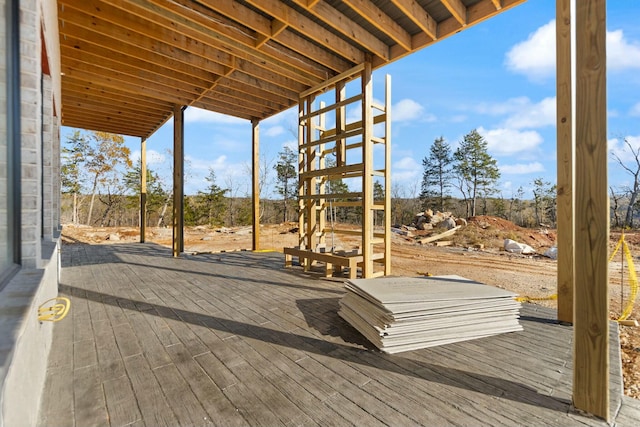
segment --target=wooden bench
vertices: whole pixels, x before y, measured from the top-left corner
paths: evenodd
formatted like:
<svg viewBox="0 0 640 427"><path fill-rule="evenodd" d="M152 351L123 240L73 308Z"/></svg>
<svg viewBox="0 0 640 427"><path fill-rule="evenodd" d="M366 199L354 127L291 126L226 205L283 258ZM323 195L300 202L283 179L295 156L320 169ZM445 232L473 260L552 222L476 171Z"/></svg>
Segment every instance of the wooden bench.
<svg viewBox="0 0 640 427"><path fill-rule="evenodd" d="M331 253L315 252L310 250L288 247L283 249L285 257L285 267L291 267L293 257L297 257L301 265L303 265L305 271L308 271L313 261L317 261L325 263L325 277L331 277L333 273L333 266L337 265L336 271L341 272L343 267L349 268L349 278L353 279L357 278L357 267L359 263L362 263L363 259L362 255L358 254L352 255L338 255Z"/></svg>

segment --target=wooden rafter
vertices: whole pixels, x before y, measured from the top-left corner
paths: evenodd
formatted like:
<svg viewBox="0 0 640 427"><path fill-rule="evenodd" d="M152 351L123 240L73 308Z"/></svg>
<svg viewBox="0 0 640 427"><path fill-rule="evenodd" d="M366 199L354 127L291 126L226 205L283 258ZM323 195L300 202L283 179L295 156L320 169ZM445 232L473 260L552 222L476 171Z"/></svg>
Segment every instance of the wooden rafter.
<svg viewBox="0 0 640 427"><path fill-rule="evenodd" d="M392 0L388 2L373 2L369 0L241 0L58 0L58 11L62 69L63 124L147 137L174 114L173 105L195 106L250 120L262 120L296 104L300 93L371 58L373 69L377 68L482 21L526 0L437 0L426 2L415 0Z"/></svg>
<svg viewBox="0 0 640 427"><path fill-rule="evenodd" d="M467 9L461 0L442 0L443 5L447 8L452 15L461 25L465 26L467 23Z"/></svg>
<svg viewBox="0 0 640 427"><path fill-rule="evenodd" d="M366 21L391 38L400 46L408 51L412 50L411 37L408 32L383 11L368 0L344 0L344 3L348 5L362 16Z"/></svg>
<svg viewBox="0 0 640 427"><path fill-rule="evenodd" d="M416 24L427 35L433 39L437 39L437 22L414 0L392 0L392 2Z"/></svg>

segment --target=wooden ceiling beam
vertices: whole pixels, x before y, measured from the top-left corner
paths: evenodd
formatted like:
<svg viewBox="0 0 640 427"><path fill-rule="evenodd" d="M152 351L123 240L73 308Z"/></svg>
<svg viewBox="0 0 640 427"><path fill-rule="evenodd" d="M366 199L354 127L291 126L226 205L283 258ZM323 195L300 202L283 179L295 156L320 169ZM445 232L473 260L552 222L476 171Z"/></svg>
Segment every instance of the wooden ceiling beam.
<svg viewBox="0 0 640 427"><path fill-rule="evenodd" d="M170 60L158 55L151 54L144 60L134 57L129 45L121 45L119 52L70 37L64 37L61 43L61 48L65 57L88 61L95 59L94 63L104 65L105 57L107 61L113 60L121 63L122 67L132 67L142 71L148 70L163 78L174 78L179 81L188 81L200 87L207 88L221 76L195 67L191 67L184 63ZM241 60L237 64L236 71L231 74L231 78L241 83L256 87L289 99L297 99L297 94L307 88L304 85L278 75L269 70ZM231 68L220 66L219 72L228 74ZM169 61L169 68L163 65Z"/></svg>
<svg viewBox="0 0 640 427"><path fill-rule="evenodd" d="M287 105L264 100L260 100L254 97L248 96L245 92L240 92L232 88L220 85L215 91L208 92L199 99L209 98L214 99L219 99L222 97L228 98L228 102L240 105L246 108L251 108L257 111L267 110L274 111L279 111L284 109Z"/></svg>
<svg viewBox="0 0 640 427"><path fill-rule="evenodd" d="M73 113L68 113L63 116L63 123L66 127L71 125L68 123L74 123L73 127L76 127L78 123L82 123L84 128L88 122L98 124L102 127L109 126L116 127L117 125L121 129L128 129L125 131L128 135L132 133L139 134L146 134L150 131L149 120L144 121L132 119L118 115L111 115L107 112L87 110L75 109Z"/></svg>
<svg viewBox="0 0 640 427"><path fill-rule="evenodd" d="M505 11L522 3L527 0L502 0L502 8L499 12L493 3L493 0L482 0L467 8L467 26L475 25L497 14ZM452 16L438 24L438 41L455 34L464 28L456 18ZM419 33L412 37L414 50L422 49L436 41L424 33ZM410 53L399 47L393 46L391 50L391 55L393 62ZM374 59L373 63L374 67L379 67L387 63Z"/></svg>
<svg viewBox="0 0 640 427"><path fill-rule="evenodd" d="M460 25L465 26L467 25L467 7L463 4L461 0L441 0L441 3L445 6Z"/></svg>
<svg viewBox="0 0 640 427"><path fill-rule="evenodd" d="M525 0L390 0L386 3L378 0L343 0L344 6L338 6L338 2L321 0L57 0L62 64L63 116L65 125L72 123L81 127L147 137L172 116L175 104L196 106L250 120L265 119L297 103L298 94L371 57L375 68L379 67L478 23ZM436 11L446 7L451 15L441 22L435 22ZM396 14L404 14L404 19L391 19Z"/></svg>
<svg viewBox="0 0 640 427"><path fill-rule="evenodd" d="M309 86L279 73L265 66L261 66L239 59L236 63L235 71L254 77L259 80L267 82L283 88L287 91L292 91L297 94L308 88Z"/></svg>
<svg viewBox="0 0 640 427"><path fill-rule="evenodd" d="M142 84L146 85L159 87L163 86L168 88L169 91L176 90L197 95L203 93L208 87L210 83L193 79L190 81L183 81L172 78L172 74L159 75L155 73L130 67L126 67L107 58L100 58L96 61L92 55L84 53L80 60L70 56L65 64L65 68L90 72L102 75L108 75L113 78L118 78L134 82L138 81Z"/></svg>
<svg viewBox="0 0 640 427"><path fill-rule="evenodd" d="M219 75L224 73L234 62L230 55L223 55L219 52L211 51L209 57L203 57L207 52L197 52L185 50L181 47L191 47L189 42L169 44L146 36L102 19L65 7L65 16L60 17L69 16L71 22L66 22L60 30L61 38L69 35L94 43L97 39L104 43L104 47L108 49L126 49L127 53L147 61L155 62L154 58L158 56ZM215 55L215 61L210 58Z"/></svg>
<svg viewBox="0 0 640 427"><path fill-rule="evenodd" d="M318 44L344 58L349 62L344 64L338 69L334 68L334 70L341 72L351 67L364 61L364 54L352 44L330 32L325 28L301 13L278 0L247 0L245 1L264 13L272 16L278 21L287 25L287 26L304 35ZM304 54L306 48L303 43L297 48L293 39L290 48ZM271 37L282 43L282 38L291 32L279 36ZM306 54L313 57L314 52L309 50Z"/></svg>
<svg viewBox="0 0 640 427"><path fill-rule="evenodd" d="M259 88L276 96L289 100L294 100L297 102L299 92L287 89L281 86L273 84L267 80L262 80L236 69L227 78L234 81L239 84L247 85L250 87Z"/></svg>
<svg viewBox="0 0 640 427"><path fill-rule="evenodd" d="M218 76L226 74L237 62L235 57L212 46L197 40L174 32L166 28L127 13L122 10L106 5L93 5L100 10L100 17L91 15L92 9L91 4L83 2L73 2L72 6L66 6L59 16L63 23L60 30L61 35L65 36L69 32L72 36L84 37L88 40L104 40L105 47L117 49L123 44L130 46L136 51L139 58L147 60L159 54L163 58L176 60L192 67L209 71ZM290 68L276 69L278 74L285 76L306 86L317 84L320 78L309 78ZM249 55L243 55L242 59L260 66L271 67L269 61L260 61ZM164 18L163 22L170 26L172 21ZM68 24L64 23L65 18L75 24ZM96 37L96 30L101 36ZM164 34L162 39L157 38ZM136 31L130 29L135 27ZM65 26L69 27L68 31Z"/></svg>
<svg viewBox="0 0 640 427"><path fill-rule="evenodd" d="M148 109L156 109L162 111L167 111L173 104L165 101L161 101L151 97L135 95L116 89L109 88L98 85L94 82L90 85L85 81L74 79L70 76L65 75L62 79L64 93L68 92L77 96L87 96L94 97L108 103L119 102L124 102L138 104L143 108Z"/></svg>
<svg viewBox="0 0 640 427"><path fill-rule="evenodd" d="M264 111L257 111L243 107L243 106L236 103L229 103L223 99L213 98L207 98L197 101L192 106L204 109L209 111L218 112L222 114L231 114L236 117L251 120L257 117L264 117Z"/></svg>
<svg viewBox="0 0 640 427"><path fill-rule="evenodd" d="M359 14L372 25L387 35L403 48L408 51L412 51L411 35L383 11L369 0L343 0L343 2Z"/></svg>
<svg viewBox="0 0 640 427"><path fill-rule="evenodd" d="M397 7L423 31L434 40L438 38L437 31L437 23L420 5L416 0L391 0L393 4Z"/></svg>
<svg viewBox="0 0 640 427"><path fill-rule="evenodd" d="M198 101L199 102L194 102L192 106L216 113L219 113L227 116L231 115L234 117L251 121L257 117L264 117L262 116L258 116L249 113L240 109L235 109L233 105L228 108L233 108L232 110L228 110L223 106L218 105L214 104L208 104Z"/></svg>
<svg viewBox="0 0 640 427"><path fill-rule="evenodd" d="M256 35L243 28L233 28L232 23L219 22L225 18L208 16L176 3L168 3L158 0L111 0L118 4L122 3L123 10L138 14L148 19L152 15L154 24L160 25L177 32L182 35L188 36L207 44L212 48L222 47L226 51L237 57L246 59L259 64L265 62L286 71L295 70L299 76L312 81L322 81L331 70L307 58L293 58L281 49L255 49Z"/></svg>
<svg viewBox="0 0 640 427"><path fill-rule="evenodd" d="M274 94L258 87L253 86L249 86L228 78L221 79L217 87L225 87L243 94L247 101L251 101L255 100L257 102L271 104L275 106L287 106L294 99L297 103L297 98L289 98Z"/></svg>
<svg viewBox="0 0 640 427"><path fill-rule="evenodd" d="M98 58L108 58L113 61L119 62L124 67L130 67L142 70L147 70L156 74L174 78L183 81L187 81L194 79L206 82L210 82L217 77L223 74L227 67L219 66L219 72L217 73L191 66L183 62L175 61L159 55L149 54L142 60L139 56L140 50L129 45L123 44L118 46L118 50L108 48L85 41L72 38L69 36L63 38L60 44L61 49L67 49L65 55L73 58L80 59L86 55L92 55Z"/></svg>
<svg viewBox="0 0 640 427"><path fill-rule="evenodd" d="M162 99L168 102L180 103L192 101L206 90L200 88L196 92L190 89L185 89L178 87L149 80L145 80L122 73L111 70L105 75L104 70L99 67L73 64L74 68L64 65L61 69L65 76L73 77L90 82L98 83L115 89L122 88L137 96L144 95L155 98Z"/></svg>
<svg viewBox="0 0 640 427"><path fill-rule="evenodd" d="M83 109L95 111L106 111L112 114L116 114L143 120L147 118L157 116L158 119L164 116L164 112L160 111L153 111L142 108L136 108L136 106L128 103L114 104L106 104L98 99L78 97L68 93L65 97L65 102L77 109Z"/></svg>
<svg viewBox="0 0 640 427"><path fill-rule="evenodd" d="M294 10L283 6L287 10L291 10L291 14L273 13L269 6L277 6L279 1L268 0L269 7L265 7L265 2L261 1L253 4L257 9L262 10L268 15L272 15L273 19L268 18L250 8L233 1L205 0L197 1L205 6L201 7L192 0L175 0L186 7L200 10L205 8L225 16L245 27L255 31L255 49L265 50L270 40L274 41L304 56L306 60L319 63L339 73L353 66L354 61L363 55L357 48ZM308 40L291 31L286 31L290 27L306 36ZM202 13L207 14L206 10Z"/></svg>
<svg viewBox="0 0 640 427"><path fill-rule="evenodd" d="M151 97L172 103L187 105L194 99L193 95L188 96L181 92L164 87L144 87L140 85L140 81L128 81L125 79L113 78L110 76L106 76L92 72L72 69L68 68L63 65L62 70L66 77L71 77L83 82L88 85L98 84L106 88L114 89L118 89L136 96L146 96Z"/></svg>
<svg viewBox="0 0 640 427"><path fill-rule="evenodd" d="M298 5L304 8L317 19L332 27L354 42L363 47L384 62L388 62L390 55L389 46L381 40L361 26L328 4L324 1L312 2L307 2L307 0L292 0Z"/></svg>
<svg viewBox="0 0 640 427"><path fill-rule="evenodd" d="M106 132L114 134L134 137L139 138L143 138L146 134L146 130L135 130L124 127L116 127L111 124L99 124L95 122L73 122L73 124L69 121L65 124L63 120L63 126L64 126L82 129L89 131L99 131Z"/></svg>

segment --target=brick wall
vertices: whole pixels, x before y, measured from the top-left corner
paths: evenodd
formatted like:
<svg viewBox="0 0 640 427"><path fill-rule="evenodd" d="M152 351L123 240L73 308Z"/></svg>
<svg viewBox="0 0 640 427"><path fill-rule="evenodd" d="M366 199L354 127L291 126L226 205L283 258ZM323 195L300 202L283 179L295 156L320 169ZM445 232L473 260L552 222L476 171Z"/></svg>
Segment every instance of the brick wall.
<svg viewBox="0 0 640 427"><path fill-rule="evenodd" d="M22 268L38 268L41 258L42 210L41 184L42 175L42 141L41 137L42 117L41 59L40 12L37 0L21 0L20 27L21 107L22 144L21 148L22 164L22 213L21 217L22 221Z"/></svg>

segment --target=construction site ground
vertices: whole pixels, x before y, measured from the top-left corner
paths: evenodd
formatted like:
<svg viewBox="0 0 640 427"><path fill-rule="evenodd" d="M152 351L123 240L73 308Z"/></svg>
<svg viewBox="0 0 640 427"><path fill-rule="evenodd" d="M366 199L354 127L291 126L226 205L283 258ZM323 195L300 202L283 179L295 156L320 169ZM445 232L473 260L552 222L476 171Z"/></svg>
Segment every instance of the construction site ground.
<svg viewBox="0 0 640 427"><path fill-rule="evenodd" d="M419 245L415 238L426 235L434 231L415 231L413 236L392 235L392 274L400 276L439 275L455 274L480 282L512 291L524 296L543 298L555 294L556 284L557 262L542 255L549 248L555 245L556 236L555 231L544 228L536 229L525 229L503 219L489 216L471 217L467 226L457 231L455 235L446 238L447 246ZM242 250L250 250L252 245L251 227L217 228L199 226L185 228L185 252L196 253ZM103 244L139 241L139 229L131 227L101 228L66 224L63 228L63 244ZM640 399L640 327L620 326L620 339L622 363L626 395ZM610 263L610 319L617 319L628 300L630 291L628 266L619 255ZM282 247L292 247L298 245L297 222L261 226L260 249L282 251ZM147 228L146 241L170 247L172 243L172 228ZM327 247L338 247L349 249L357 246L357 238L334 235L330 233L326 237ZM534 255L515 254L504 251L504 239L510 239L530 246L537 251ZM626 233L625 239L637 264L640 256L640 233ZM629 319L640 319L640 301L637 301ZM555 307L557 301L541 299L533 302L548 307ZM620 233L612 231L610 245L612 251L620 237ZM348 227L341 224L340 228Z"/></svg>

